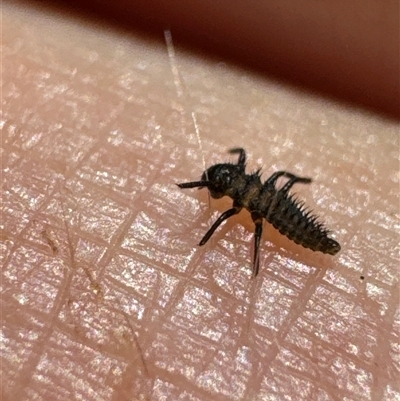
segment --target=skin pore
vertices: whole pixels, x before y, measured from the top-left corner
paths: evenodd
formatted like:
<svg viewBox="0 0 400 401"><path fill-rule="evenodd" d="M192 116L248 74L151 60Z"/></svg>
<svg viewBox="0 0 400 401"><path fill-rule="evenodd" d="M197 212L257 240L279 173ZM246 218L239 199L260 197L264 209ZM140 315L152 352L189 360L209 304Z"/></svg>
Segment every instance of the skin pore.
<svg viewBox="0 0 400 401"><path fill-rule="evenodd" d="M227 64L221 59L202 58L177 49L175 59L170 60L166 45L128 32L59 14L5 4L3 9L2 226L2 320L3 326L2 399L170 400L378 400L399 398L398 373L398 202L398 124L388 118L312 95ZM283 237L269 225L264 225L259 275L251 279L253 222L246 211L228 220L203 247L196 246L209 225L232 204L225 198L208 202L207 191L181 191L175 183L199 180L206 166L236 160L226 150L243 146L248 153L248 172L262 167L263 179L282 169L314 180L310 185L296 184L292 190L321 216L343 248L335 257L306 250Z"/></svg>

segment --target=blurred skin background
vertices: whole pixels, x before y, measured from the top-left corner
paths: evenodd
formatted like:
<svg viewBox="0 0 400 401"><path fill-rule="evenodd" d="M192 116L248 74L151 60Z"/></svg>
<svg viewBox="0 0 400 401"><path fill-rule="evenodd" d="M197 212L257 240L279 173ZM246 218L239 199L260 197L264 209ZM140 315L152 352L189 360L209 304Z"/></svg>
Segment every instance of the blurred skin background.
<svg viewBox="0 0 400 401"><path fill-rule="evenodd" d="M390 400L399 398L398 225L399 9L396 1L215 1L3 2L2 219L2 320L3 324L2 399L175 400ZM249 171L263 166L264 177L281 168L314 178L313 184L295 187L295 192L320 214L343 248L335 259L304 250L266 227L262 245L262 265L257 280L251 280L251 246L254 227L247 215L239 216L221 229L207 247L195 246L217 215L229 207L229 200L208 203L206 191L180 191L173 183L199 179L205 165L231 160L225 150L237 146L247 147ZM163 35L170 28L177 58L170 59Z"/></svg>
<svg viewBox="0 0 400 401"><path fill-rule="evenodd" d="M118 2L92 1L49 2L48 6L60 6L64 9L91 19L101 18L105 22L151 36L163 41L162 32L170 28L176 41L187 46L191 51L203 51L240 65L252 68L267 76L336 98L394 116L399 117L399 29L398 2L394 0L376 1L343 1L300 2L292 0L278 1L253 1L223 0L216 2L211 0L182 2L178 0L158 1L136 0L123 0Z"/></svg>

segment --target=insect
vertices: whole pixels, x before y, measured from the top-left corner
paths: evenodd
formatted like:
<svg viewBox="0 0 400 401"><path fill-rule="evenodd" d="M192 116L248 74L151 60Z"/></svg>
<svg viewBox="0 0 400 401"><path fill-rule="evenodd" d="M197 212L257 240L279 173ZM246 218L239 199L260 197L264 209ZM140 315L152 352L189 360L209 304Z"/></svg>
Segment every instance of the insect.
<svg viewBox="0 0 400 401"><path fill-rule="evenodd" d="M299 177L286 171L278 171L274 173L262 184L260 177L260 170L250 174L246 174L246 154L244 148L234 148L229 150L229 154L238 154L239 158L236 164L230 163L216 164L210 167L203 173L200 181L188 182L177 184L179 188L208 188L211 197L218 199L228 195L233 201L233 207L222 213L206 233L198 245L203 246L223 222L232 216L237 214L244 208L249 211L255 226L253 264L253 277L256 277L259 271L259 251L263 228L263 219L269 222L282 234L303 247L324 253L334 255L339 252L341 248L339 243L328 237L330 233L312 212L304 206L304 202L297 200L289 191L295 183L311 184L311 178ZM276 184L279 177L285 177L289 179L282 188L277 189Z"/></svg>

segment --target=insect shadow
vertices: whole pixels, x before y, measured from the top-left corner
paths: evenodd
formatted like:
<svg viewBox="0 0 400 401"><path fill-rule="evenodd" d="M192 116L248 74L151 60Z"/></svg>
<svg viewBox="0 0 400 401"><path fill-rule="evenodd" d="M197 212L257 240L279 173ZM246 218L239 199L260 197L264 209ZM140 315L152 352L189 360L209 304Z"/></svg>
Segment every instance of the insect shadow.
<svg viewBox="0 0 400 401"><path fill-rule="evenodd" d="M303 247L324 253L334 255L339 252L341 248L338 242L329 237L330 232L304 204L288 192L295 183L311 184L311 178L299 177L286 171L278 171L274 173L262 184L259 170L251 174L246 174L246 154L244 148L234 148L229 150L229 154L239 154L238 163L229 163L215 164L204 171L200 181L187 182L176 185L181 188L208 188L211 197L218 199L228 195L233 201L233 207L222 213L206 233L198 245L203 246L223 222L232 216L237 214L244 208L249 211L255 226L254 240L255 242L253 258L253 277L256 277L259 271L259 251L264 219L273 225L282 234ZM276 184L279 177L285 177L289 179L282 188L277 189Z"/></svg>

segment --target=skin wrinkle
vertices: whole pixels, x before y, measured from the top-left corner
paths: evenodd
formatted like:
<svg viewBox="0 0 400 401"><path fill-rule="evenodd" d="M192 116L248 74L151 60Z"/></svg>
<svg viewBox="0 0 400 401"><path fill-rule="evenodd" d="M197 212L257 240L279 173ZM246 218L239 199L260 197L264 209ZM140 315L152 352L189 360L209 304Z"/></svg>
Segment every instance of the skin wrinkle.
<svg viewBox="0 0 400 401"><path fill-rule="evenodd" d="M7 340L3 358L3 395L17 399L104 399L183 399L183 393L194 399L215 401L281 399L342 399L377 400L399 397L395 349L398 342L398 294L397 290L395 216L398 194L392 190L397 169L398 127L390 122L298 93L207 60L194 59L177 50L177 62L184 83L186 104L177 98L166 49L120 33L106 34L72 20L49 24L39 15L24 14L7 5L3 12L5 55L2 145L5 153L3 177L4 251L2 285L3 336ZM294 191L331 226L344 248L336 258L321 256L294 245L266 224L259 277L251 281L251 220L245 212L223 228L202 248L195 247L207 226L230 205L227 200L213 201L208 209L206 191L182 194L174 183L202 176L203 164L190 112L195 111L207 166L218 163L228 148L243 145L249 150L249 171L263 166L264 178L274 171L284 169L315 179L308 189L297 186ZM54 256L37 221L56 234L58 254ZM389 297L374 298L368 283L388 292ZM367 191L369 197L356 197L357 189ZM126 178L120 182L106 179L107 175ZM343 289L344 279L355 291ZM119 85L122 76L132 84ZM81 132L87 140L75 143ZM41 138L35 143L28 140L37 134ZM348 344L354 344L356 351L350 354ZM19 301L24 295L30 301L25 304ZM25 263L17 254L29 256Z"/></svg>

